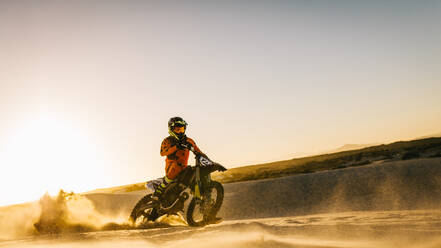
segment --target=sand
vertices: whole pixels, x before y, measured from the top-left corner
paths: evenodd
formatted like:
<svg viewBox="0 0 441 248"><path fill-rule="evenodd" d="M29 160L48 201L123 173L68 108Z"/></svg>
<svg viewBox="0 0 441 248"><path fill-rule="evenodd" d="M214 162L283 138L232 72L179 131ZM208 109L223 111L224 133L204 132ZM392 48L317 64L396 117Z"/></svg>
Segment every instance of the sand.
<svg viewBox="0 0 441 248"><path fill-rule="evenodd" d="M83 232L85 231L47 235L37 235L29 232L25 235L6 238L0 243L0 247L176 247L364 247L441 247L441 158L434 158L382 163L371 165L272 179L226 184L224 204L219 214L225 219L222 223L199 228L190 228L175 220L165 219L162 228L122 230L124 226L121 222L129 213L136 201L144 195L143 191L121 194L90 194L81 198L81 204L68 205L72 207L85 206L92 208L82 212L115 221L115 228L109 228L105 231ZM11 222L3 208L0 212L0 225L4 226ZM12 226L20 228L19 221ZM28 222L21 224L24 230L27 224Z"/></svg>

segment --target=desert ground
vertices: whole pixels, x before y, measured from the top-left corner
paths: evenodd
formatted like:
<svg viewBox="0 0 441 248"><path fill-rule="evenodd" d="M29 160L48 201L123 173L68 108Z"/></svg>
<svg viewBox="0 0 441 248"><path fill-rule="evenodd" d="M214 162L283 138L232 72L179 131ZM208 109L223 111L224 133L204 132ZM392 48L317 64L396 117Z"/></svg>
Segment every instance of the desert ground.
<svg viewBox="0 0 441 248"><path fill-rule="evenodd" d="M225 199L219 215L224 218L222 223L195 228L188 227L177 217L164 217L159 222L143 228L134 228L125 223L132 207L146 192L142 190L123 193L91 193L83 195L73 196L65 203L66 211L63 215L65 225L53 232L37 233L34 226L43 216L45 211L57 211L45 205L44 197L39 202L0 208L0 247L202 247L415 247L441 247L441 158L420 158L402 161L378 162L361 166L274 178L225 184Z"/></svg>

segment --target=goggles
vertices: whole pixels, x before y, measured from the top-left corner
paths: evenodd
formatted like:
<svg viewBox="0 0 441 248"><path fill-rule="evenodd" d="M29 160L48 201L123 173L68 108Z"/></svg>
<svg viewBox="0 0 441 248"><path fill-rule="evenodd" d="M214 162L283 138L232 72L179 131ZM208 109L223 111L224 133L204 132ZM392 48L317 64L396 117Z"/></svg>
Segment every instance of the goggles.
<svg viewBox="0 0 441 248"><path fill-rule="evenodd" d="M173 127L184 127L188 124L184 121L177 121L173 123L172 126Z"/></svg>
<svg viewBox="0 0 441 248"><path fill-rule="evenodd" d="M178 133L184 133L185 131L185 126L176 126L173 128L173 132Z"/></svg>

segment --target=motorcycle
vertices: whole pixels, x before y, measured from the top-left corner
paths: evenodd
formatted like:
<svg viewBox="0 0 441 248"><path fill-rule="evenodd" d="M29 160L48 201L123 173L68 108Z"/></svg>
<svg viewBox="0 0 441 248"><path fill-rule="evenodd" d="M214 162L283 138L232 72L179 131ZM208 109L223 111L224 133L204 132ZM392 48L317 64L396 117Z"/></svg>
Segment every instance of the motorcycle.
<svg viewBox="0 0 441 248"><path fill-rule="evenodd" d="M224 189L221 183L211 180L210 174L216 171L226 171L225 167L211 160L205 155L195 153L193 147L189 147L195 154L196 166L189 166L180 173L176 180L168 185L158 200L153 198L153 193L148 194L138 201L130 215L130 221L135 225L141 225L150 221L154 221L163 215L180 215L186 220L189 226L202 226L216 221L216 216L222 204L224 195ZM163 179L155 179L146 185L154 192ZM185 204L188 199L190 204Z"/></svg>

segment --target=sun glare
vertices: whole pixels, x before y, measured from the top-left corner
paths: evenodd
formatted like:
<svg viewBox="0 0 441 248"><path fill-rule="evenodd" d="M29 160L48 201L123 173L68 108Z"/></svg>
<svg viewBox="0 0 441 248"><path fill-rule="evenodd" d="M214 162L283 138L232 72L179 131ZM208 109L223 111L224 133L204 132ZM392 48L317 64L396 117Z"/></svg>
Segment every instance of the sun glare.
<svg viewBox="0 0 441 248"><path fill-rule="evenodd" d="M8 144L0 153L0 161L2 172L0 184L0 205L5 205L38 199L44 193L56 194L61 188L78 192L90 189L96 185L93 178L98 178L105 161L100 161L96 146L81 130L54 118L40 117L16 129L11 135Z"/></svg>

